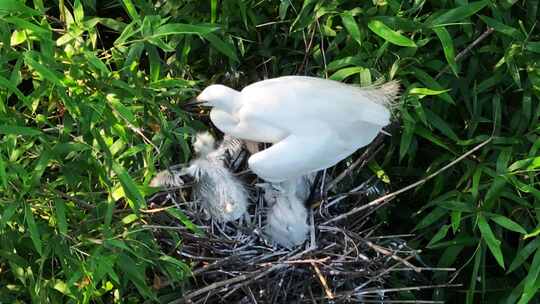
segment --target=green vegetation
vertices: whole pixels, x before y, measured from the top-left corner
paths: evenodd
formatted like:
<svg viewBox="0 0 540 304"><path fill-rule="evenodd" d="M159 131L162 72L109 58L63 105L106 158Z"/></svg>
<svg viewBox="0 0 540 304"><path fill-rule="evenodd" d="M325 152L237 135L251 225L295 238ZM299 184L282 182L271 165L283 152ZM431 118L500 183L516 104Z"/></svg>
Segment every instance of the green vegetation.
<svg viewBox="0 0 540 304"><path fill-rule="evenodd" d="M388 223L387 230L395 233L415 231L414 247L423 249L422 258L428 265L459 268L458 273L436 273L434 281L462 283L463 288L435 291L432 299L470 303L537 303L540 284L540 192L538 172L540 165L540 30L538 0L353 1L349 0L262 1L240 0L98 1L94 0L0 0L0 302L106 303L179 298L189 267L180 258L162 250L152 232L143 226L150 220L145 200L154 191L146 185L159 168L189 160L189 135L205 127L177 107L208 83L219 82L238 87L262 78L291 74L306 74L366 85L380 78L399 79L403 85L402 99L386 150L370 166L388 177L389 186L396 190L428 175L492 136L492 141L470 157L415 190L401 196L377 216ZM173 288L154 289L164 277ZM185 221L177 211L169 214Z"/></svg>

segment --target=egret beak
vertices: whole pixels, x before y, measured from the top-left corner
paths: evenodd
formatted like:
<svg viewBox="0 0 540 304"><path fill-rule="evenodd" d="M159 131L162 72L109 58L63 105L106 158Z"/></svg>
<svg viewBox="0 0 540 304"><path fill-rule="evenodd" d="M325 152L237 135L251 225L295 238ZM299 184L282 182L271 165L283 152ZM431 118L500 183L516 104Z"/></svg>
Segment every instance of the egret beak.
<svg viewBox="0 0 540 304"><path fill-rule="evenodd" d="M206 108L208 107L208 103L205 101L200 100L198 97L192 99L187 102L180 105L180 108L187 112L189 112L193 113L198 111L202 108Z"/></svg>

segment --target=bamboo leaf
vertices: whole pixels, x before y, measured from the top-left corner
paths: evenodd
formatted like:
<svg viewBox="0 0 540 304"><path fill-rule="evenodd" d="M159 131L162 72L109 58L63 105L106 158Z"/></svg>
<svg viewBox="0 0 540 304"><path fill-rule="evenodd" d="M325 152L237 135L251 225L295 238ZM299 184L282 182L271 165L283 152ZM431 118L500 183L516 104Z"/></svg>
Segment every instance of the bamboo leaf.
<svg viewBox="0 0 540 304"><path fill-rule="evenodd" d="M387 41L391 43L399 46L410 47L416 47L416 44L410 39L391 29L382 22L378 20L371 20L368 24L368 28L373 31L373 32Z"/></svg>
<svg viewBox="0 0 540 304"><path fill-rule="evenodd" d="M30 206L26 205L24 209L25 209L25 219L31 239L37 251L40 255L43 255L43 247L41 239L39 230L34 219Z"/></svg>
<svg viewBox="0 0 540 304"><path fill-rule="evenodd" d="M136 213L141 207L146 208L146 203L143 196L139 190L135 182L127 172L122 166L115 162L113 165L113 170L117 175L120 181L120 183L124 191L127 196L134 204L134 205L129 204Z"/></svg>
<svg viewBox="0 0 540 304"><path fill-rule="evenodd" d="M438 27L433 29L440 41L443 47L443 50L445 57L453 72L457 76L458 74L458 69L457 64L455 58L455 51L453 42L451 37L448 31L443 27Z"/></svg>
<svg viewBox="0 0 540 304"><path fill-rule="evenodd" d="M498 263L503 269L505 268L503 255L500 246L500 242L495 236L485 217L479 213L478 218L478 223L477 223L483 238L488 246L488 247Z"/></svg>
<svg viewBox="0 0 540 304"><path fill-rule="evenodd" d="M525 234L527 233L525 229L520 225L506 217L501 215L496 215L488 217L496 223L503 227L507 229L521 234Z"/></svg>
<svg viewBox="0 0 540 304"><path fill-rule="evenodd" d="M350 12L345 12L340 15L342 20L343 24L353 39L360 45L362 45L362 36L359 28L357 23L354 18Z"/></svg>
<svg viewBox="0 0 540 304"><path fill-rule="evenodd" d="M433 26L451 23L457 22L462 20L471 16L485 7L489 2L488 0L482 1L472 2L447 11L432 20L428 22L428 26Z"/></svg>

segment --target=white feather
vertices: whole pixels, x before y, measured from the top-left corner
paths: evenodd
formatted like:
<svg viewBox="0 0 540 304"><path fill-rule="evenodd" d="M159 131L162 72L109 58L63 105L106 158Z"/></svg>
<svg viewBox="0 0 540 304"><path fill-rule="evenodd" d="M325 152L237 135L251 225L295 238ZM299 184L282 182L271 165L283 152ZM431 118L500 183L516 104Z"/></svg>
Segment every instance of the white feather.
<svg viewBox="0 0 540 304"><path fill-rule="evenodd" d="M360 148L370 143L390 120L390 109L398 94L399 84L395 82L363 88L325 79L300 76L286 76L257 82L246 87L240 92L222 85L211 85L196 98L212 107L210 118L217 128L223 132L244 140L273 143L272 147L251 156L248 162L252 171L267 182L280 182L296 178L334 165Z"/></svg>

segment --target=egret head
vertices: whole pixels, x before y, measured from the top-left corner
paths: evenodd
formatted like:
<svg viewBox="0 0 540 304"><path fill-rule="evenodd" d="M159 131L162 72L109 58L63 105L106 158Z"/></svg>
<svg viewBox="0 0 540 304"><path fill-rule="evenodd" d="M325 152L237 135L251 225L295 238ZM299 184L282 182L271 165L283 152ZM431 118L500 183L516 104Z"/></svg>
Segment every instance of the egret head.
<svg viewBox="0 0 540 304"><path fill-rule="evenodd" d="M228 112L234 110L235 97L239 94L239 92L226 86L218 84L214 84L209 86L202 91L196 98L197 102L199 102L206 106L213 107L223 110Z"/></svg>

